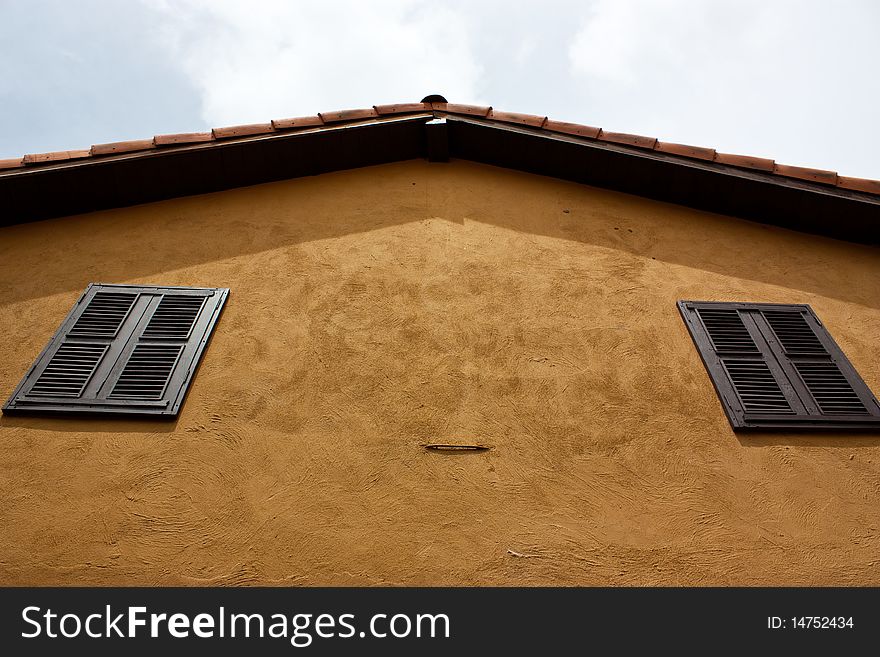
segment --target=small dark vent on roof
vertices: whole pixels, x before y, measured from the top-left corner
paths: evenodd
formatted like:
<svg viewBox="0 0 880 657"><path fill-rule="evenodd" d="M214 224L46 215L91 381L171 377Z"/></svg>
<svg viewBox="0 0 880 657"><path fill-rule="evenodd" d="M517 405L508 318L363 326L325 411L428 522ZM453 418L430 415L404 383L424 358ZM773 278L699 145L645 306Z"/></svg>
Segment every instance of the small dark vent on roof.
<svg viewBox="0 0 880 657"><path fill-rule="evenodd" d="M828 415L869 415L868 411L846 378L835 364L831 362L795 362L795 367L823 414Z"/></svg>
<svg viewBox="0 0 880 657"><path fill-rule="evenodd" d="M70 337L94 337L111 339L115 337L137 297L137 294L97 292L69 332Z"/></svg>
<svg viewBox="0 0 880 657"><path fill-rule="evenodd" d="M76 397L80 396L108 348L106 345L69 343L61 345L28 393L32 396L65 397Z"/></svg>
<svg viewBox="0 0 880 657"><path fill-rule="evenodd" d="M758 360L725 360L724 364L746 411L758 413L794 413L780 387L766 363Z"/></svg>
<svg viewBox="0 0 880 657"><path fill-rule="evenodd" d="M165 295L161 300L158 306L143 333L143 338L186 340L189 335L203 305L204 297L173 295Z"/></svg>
<svg viewBox="0 0 880 657"><path fill-rule="evenodd" d="M447 99L443 96L438 94L430 94L423 98L421 102L426 103L448 103Z"/></svg>
<svg viewBox="0 0 880 657"><path fill-rule="evenodd" d="M758 349L744 324L737 310L724 309L700 308L698 313L717 351L722 352L726 351L740 353L757 353Z"/></svg>
<svg viewBox="0 0 880 657"><path fill-rule="evenodd" d="M764 316L782 345L786 353L790 355L802 354L806 355L813 354L826 354L827 351L806 321L802 313L798 312L774 311L763 311Z"/></svg>
<svg viewBox="0 0 880 657"><path fill-rule="evenodd" d="M111 398L155 399L161 399L172 372L182 349L183 345L138 344L132 353L110 395Z"/></svg>

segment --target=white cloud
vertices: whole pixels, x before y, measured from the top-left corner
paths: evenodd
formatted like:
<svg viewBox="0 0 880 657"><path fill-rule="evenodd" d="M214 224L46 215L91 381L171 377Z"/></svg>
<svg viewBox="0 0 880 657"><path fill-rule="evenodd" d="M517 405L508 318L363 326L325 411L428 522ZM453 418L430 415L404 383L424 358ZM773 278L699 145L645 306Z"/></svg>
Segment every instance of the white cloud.
<svg viewBox="0 0 880 657"><path fill-rule="evenodd" d="M876 3L839 0L834 3L809 0L598 0L587 13L568 51L571 72L593 120L602 127L774 158L782 162L840 170L853 175L880 176L876 154L880 148L880 135L873 129L854 134L848 127L876 124L876 109L880 103L880 77L869 71L880 59L880 41L875 36L880 23L880 9Z"/></svg>
<svg viewBox="0 0 880 657"><path fill-rule="evenodd" d="M255 2L183 0L149 3L161 13L160 37L174 53L183 69L201 93L203 119L212 126L258 121L389 102L417 101L429 93L444 93L457 99L478 100L476 89L481 70L471 46L470 23L461 12L428 1L311 3L274 0Z"/></svg>

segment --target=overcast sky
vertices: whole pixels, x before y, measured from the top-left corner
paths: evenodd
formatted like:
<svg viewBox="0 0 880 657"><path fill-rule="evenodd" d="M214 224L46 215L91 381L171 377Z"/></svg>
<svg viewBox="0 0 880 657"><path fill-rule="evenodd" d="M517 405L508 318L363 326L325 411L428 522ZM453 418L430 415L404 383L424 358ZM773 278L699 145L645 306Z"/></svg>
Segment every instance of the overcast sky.
<svg viewBox="0 0 880 657"><path fill-rule="evenodd" d="M569 2L337 0L333 2L230 0L0 0L0 158L107 142L402 101L418 101L428 93L442 93L452 102L481 104L733 152L769 157L783 163L831 169L847 175L880 179L880 2L873 0L588 0Z"/></svg>

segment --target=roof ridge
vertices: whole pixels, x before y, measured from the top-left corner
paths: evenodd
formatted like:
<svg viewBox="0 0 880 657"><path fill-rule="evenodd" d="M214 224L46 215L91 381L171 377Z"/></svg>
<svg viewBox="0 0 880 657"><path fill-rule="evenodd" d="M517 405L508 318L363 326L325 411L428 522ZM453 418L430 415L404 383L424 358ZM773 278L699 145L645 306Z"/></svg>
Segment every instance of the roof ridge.
<svg viewBox="0 0 880 657"><path fill-rule="evenodd" d="M173 148L192 144L216 142L229 139L290 132L298 130L368 120L397 115L432 112L469 116L597 141L601 141L695 160L708 161L737 168L761 171L787 178L792 178L828 186L880 196L880 180L841 176L837 172L799 166L780 164L770 159L738 154L720 153L712 148L661 141L654 137L607 131L601 128L550 119L546 116L499 111L490 106L449 103L445 102L428 102L375 105L370 108L340 110L301 117L277 119L264 123L238 125L215 128L208 132L165 134L146 139L95 144L88 149L26 154L21 158L0 159L0 171L37 167L70 160L81 160L119 154Z"/></svg>

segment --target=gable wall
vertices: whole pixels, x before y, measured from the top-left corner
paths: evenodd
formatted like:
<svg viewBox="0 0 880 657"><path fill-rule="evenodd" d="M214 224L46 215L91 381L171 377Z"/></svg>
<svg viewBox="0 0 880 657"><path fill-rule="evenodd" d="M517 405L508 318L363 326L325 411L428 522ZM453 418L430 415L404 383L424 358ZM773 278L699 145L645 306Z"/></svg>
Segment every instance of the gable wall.
<svg viewBox="0 0 880 657"><path fill-rule="evenodd" d="M230 287L230 299L176 423L13 417L0 418L0 525L0 581L9 584L880 584L880 434L733 434L674 303L679 299L810 303L874 392L880 391L880 256L877 250L527 174L464 162L437 164L413 161L0 229L0 395L7 397L89 281ZM424 450L425 443L487 443L489 452L450 455Z"/></svg>

